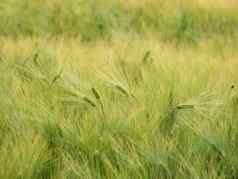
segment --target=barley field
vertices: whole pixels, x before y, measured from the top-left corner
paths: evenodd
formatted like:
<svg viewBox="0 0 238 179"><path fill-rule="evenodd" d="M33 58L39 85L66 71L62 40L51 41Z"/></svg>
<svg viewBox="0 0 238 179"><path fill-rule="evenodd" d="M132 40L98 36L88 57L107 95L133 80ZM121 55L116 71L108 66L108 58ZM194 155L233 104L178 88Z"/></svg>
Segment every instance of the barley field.
<svg viewBox="0 0 238 179"><path fill-rule="evenodd" d="M238 1L234 0L84 0L1 0L0 7L0 179L238 179L238 31Z"/></svg>

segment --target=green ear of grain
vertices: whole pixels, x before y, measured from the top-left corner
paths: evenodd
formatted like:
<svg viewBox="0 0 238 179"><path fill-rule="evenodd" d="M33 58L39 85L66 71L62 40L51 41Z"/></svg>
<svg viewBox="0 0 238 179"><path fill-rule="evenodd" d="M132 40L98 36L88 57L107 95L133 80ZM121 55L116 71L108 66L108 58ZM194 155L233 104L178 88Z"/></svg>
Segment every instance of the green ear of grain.
<svg viewBox="0 0 238 179"><path fill-rule="evenodd" d="M144 63L142 64L147 64L148 62L148 60L151 54L151 51L147 51L144 56L142 62Z"/></svg>
<svg viewBox="0 0 238 179"><path fill-rule="evenodd" d="M97 100L100 100L101 98L99 92L94 88L92 88L92 92Z"/></svg>
<svg viewBox="0 0 238 179"><path fill-rule="evenodd" d="M123 88L123 87L119 85L115 85L116 89L117 89L126 96L128 97L129 96L131 95L127 92L127 90Z"/></svg>
<svg viewBox="0 0 238 179"><path fill-rule="evenodd" d="M39 60L38 62L39 54L37 53L35 53L33 59L34 64L37 66L39 66Z"/></svg>
<svg viewBox="0 0 238 179"><path fill-rule="evenodd" d="M195 106L191 104L179 104L181 105L177 105L176 108L180 110L191 109L193 109Z"/></svg>
<svg viewBox="0 0 238 179"><path fill-rule="evenodd" d="M91 99L85 96L85 97L82 98L84 101L93 107L97 107L96 106L95 102L91 100Z"/></svg>
<svg viewBox="0 0 238 179"><path fill-rule="evenodd" d="M92 88L92 92L97 100L98 100L99 104L100 104L101 110L103 117L105 117L105 112L104 105L99 92L95 89L97 88Z"/></svg>
<svg viewBox="0 0 238 179"><path fill-rule="evenodd" d="M61 69L59 73L54 77L51 83L51 86L59 79L61 78L63 71L63 69Z"/></svg>

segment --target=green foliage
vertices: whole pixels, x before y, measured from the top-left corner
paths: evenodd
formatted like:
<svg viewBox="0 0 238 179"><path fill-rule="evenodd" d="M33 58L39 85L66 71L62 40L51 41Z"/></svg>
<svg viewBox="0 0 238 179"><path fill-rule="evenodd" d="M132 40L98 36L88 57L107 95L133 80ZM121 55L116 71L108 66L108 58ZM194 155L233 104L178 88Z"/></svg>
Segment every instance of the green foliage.
<svg viewBox="0 0 238 179"><path fill-rule="evenodd" d="M173 1L168 1L167 10L162 2L155 4L160 6L147 5L141 6L126 6L118 2L70 0L66 1L56 0L51 2L44 0L2 0L0 7L0 33L1 37L0 52L0 178L7 179L142 179L162 178L167 179L236 179L238 175L238 110L236 33L238 24L237 12L229 12L217 9L195 8L184 1L179 5L173 5ZM79 36L81 41L73 40L66 41ZM105 65L107 54L109 63ZM198 44L191 48L190 44ZM103 59L100 65L101 54ZM94 70L95 63L98 68Z"/></svg>
<svg viewBox="0 0 238 179"><path fill-rule="evenodd" d="M185 76L178 76L179 70L172 72L175 68L168 68L164 65L154 66L151 61L152 55L149 50L141 58L140 65L119 62L118 72L128 80L125 84L116 80L109 86L105 86L109 81L96 83L93 79L88 88L83 88L85 81L81 79L69 81L65 71L60 69L54 57L44 50L39 50L26 59L11 60L2 62L1 79L2 83L1 90L1 122L1 138L0 161L5 164L0 167L0 178L83 178L209 178L217 177L224 178L235 178L238 170L237 159L237 128L235 124L237 113L237 98L236 89L233 84L229 94L221 96L208 91L197 95L196 90L191 92L184 86L192 85L181 82ZM211 75L206 71L195 72L203 66L197 66L190 72L198 78ZM193 81L193 89L199 89L201 84ZM135 109L127 114L134 106L143 106L142 110ZM140 81L133 81L141 71ZM180 96L185 93L186 101ZM167 74L176 74L176 82L173 76ZM19 83L22 85L16 86L10 84ZM203 81L204 84L210 81Z"/></svg>
<svg viewBox="0 0 238 179"><path fill-rule="evenodd" d="M149 32L155 32L165 40L174 40L178 42L191 42L193 43L202 38L206 38L217 35L233 36L238 26L238 19L236 13L223 12L216 9L211 9L199 8L195 9L186 4L182 6L177 7L176 13L163 13L163 6L160 7L158 2L158 7L148 8L139 7L127 8L122 4L114 2L109 3L105 3L94 1L66 1L56 4L43 1L34 1L30 3L26 0L20 1L13 0L2 2L0 14L0 35L17 37L22 36L33 36L56 35L80 36L83 41L90 41L98 39L109 39L117 33L115 32L126 34L132 32L142 34Z"/></svg>

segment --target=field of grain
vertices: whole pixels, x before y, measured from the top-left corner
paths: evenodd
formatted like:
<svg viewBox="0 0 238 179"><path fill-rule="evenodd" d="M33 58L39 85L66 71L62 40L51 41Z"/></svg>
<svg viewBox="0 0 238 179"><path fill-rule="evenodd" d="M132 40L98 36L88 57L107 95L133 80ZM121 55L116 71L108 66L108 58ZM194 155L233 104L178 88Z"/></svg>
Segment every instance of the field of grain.
<svg viewBox="0 0 238 179"><path fill-rule="evenodd" d="M66 0L1 0L0 9L0 179L238 179L238 174L238 5L236 0L141 0Z"/></svg>

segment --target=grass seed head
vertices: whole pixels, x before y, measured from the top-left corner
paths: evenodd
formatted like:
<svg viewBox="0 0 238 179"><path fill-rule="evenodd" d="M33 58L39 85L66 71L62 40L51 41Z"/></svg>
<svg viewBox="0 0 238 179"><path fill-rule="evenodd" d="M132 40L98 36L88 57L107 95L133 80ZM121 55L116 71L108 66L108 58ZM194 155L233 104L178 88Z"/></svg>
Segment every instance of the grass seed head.
<svg viewBox="0 0 238 179"><path fill-rule="evenodd" d="M98 91L94 88L92 88L92 92L94 95L96 99L100 100L100 95Z"/></svg>

